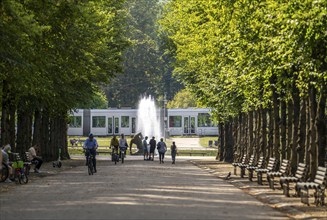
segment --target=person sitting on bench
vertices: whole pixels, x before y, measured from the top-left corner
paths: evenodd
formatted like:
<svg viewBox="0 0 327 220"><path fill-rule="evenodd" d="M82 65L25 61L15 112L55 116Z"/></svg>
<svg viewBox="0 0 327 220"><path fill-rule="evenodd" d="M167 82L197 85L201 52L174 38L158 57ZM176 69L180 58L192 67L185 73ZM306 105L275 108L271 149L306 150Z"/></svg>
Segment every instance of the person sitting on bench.
<svg viewBox="0 0 327 220"><path fill-rule="evenodd" d="M35 173L39 173L40 172L39 170L43 162L42 158L39 156L37 156L37 151L39 154L40 149L38 145L35 145L31 147L28 151L30 155L30 158L32 158L31 162L36 164L34 169Z"/></svg>

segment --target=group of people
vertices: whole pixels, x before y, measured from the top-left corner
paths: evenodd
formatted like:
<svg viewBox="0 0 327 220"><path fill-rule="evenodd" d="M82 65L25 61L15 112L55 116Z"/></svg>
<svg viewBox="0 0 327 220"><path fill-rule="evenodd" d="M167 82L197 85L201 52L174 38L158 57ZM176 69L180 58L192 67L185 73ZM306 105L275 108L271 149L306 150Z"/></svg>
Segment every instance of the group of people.
<svg viewBox="0 0 327 220"><path fill-rule="evenodd" d="M155 137L151 137L153 138L148 142L148 138L146 135L142 143L144 155L144 160L149 160L154 161L154 154L156 147L157 149L159 154L159 158L160 164L165 162L164 161L165 154L167 150L167 148L166 144L163 140L163 138L162 137L158 143L156 143ZM177 151L177 147L174 141L171 146L171 152L172 160L172 164L175 164L175 162Z"/></svg>
<svg viewBox="0 0 327 220"><path fill-rule="evenodd" d="M3 167L2 164L4 163L8 168L9 178L4 181L9 183L15 180L14 173L11 161L10 160L11 149L11 145L9 144L7 144L3 146L0 152L0 171L1 171ZM38 170L41 168L43 161L41 157L37 155L37 151L39 154L40 150L40 149L38 145L34 145L28 149L29 157L30 158L32 163L35 164L34 172L37 173L41 172Z"/></svg>
<svg viewBox="0 0 327 220"><path fill-rule="evenodd" d="M144 160L149 160L154 161L155 149L157 149L159 154L159 159L160 163L164 163L164 159L167 148L166 144L162 137L158 143L157 143L154 136L148 143L148 138L146 135L142 143L143 147L144 155ZM126 151L128 147L128 144L124 134L121 134L119 141L116 135L113 136L110 142L110 147L112 150L112 156L116 153L121 157L123 151L126 156ZM87 159L90 154L94 155L93 156L93 163L96 173L96 151L98 147L98 144L92 133L90 133L88 139L84 143L83 147L85 151L86 161L86 166L88 162ZM177 149L175 142L172 142L171 148L172 164L175 164Z"/></svg>

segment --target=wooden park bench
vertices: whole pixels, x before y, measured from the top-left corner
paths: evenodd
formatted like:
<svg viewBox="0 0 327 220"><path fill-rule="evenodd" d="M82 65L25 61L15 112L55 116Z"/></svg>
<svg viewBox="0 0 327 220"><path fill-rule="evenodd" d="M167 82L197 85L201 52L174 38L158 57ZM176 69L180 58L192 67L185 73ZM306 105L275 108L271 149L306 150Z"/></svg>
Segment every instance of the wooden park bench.
<svg viewBox="0 0 327 220"><path fill-rule="evenodd" d="M239 164L240 170L241 168L241 172L240 174L241 178L244 178L245 173L245 169L250 166L253 166L254 164L254 162L255 156L253 155L252 154L247 164Z"/></svg>
<svg viewBox="0 0 327 220"><path fill-rule="evenodd" d="M325 205L325 191L327 183L327 168L325 167L318 167L315 177L314 181L312 182L297 182L295 188L297 193L301 198L301 202L308 205L309 207L309 189L314 189L315 191L313 195L314 195L314 202L318 207L319 203L321 206Z"/></svg>
<svg viewBox="0 0 327 220"><path fill-rule="evenodd" d="M305 182L307 173L307 165L303 163L299 163L296 171L295 176L286 176L280 177L280 183L281 187L283 190L283 194L288 197L290 196L289 193L290 187L290 183L303 182Z"/></svg>
<svg viewBox="0 0 327 220"><path fill-rule="evenodd" d="M234 166L234 175L237 175L237 167L241 164L245 164L246 162L246 155L245 153L240 162L235 162L231 164Z"/></svg>
<svg viewBox="0 0 327 220"><path fill-rule="evenodd" d="M255 167L255 165L250 165L245 168L248 170L248 177L251 182L253 178L253 172L257 169L263 168L264 164L264 157L260 157Z"/></svg>
<svg viewBox="0 0 327 220"><path fill-rule="evenodd" d="M266 168L259 168L254 171L257 172L257 180L258 184L263 185L262 181L263 179L263 174L267 174L269 172L275 171L277 166L277 162L276 158L269 158L269 160L268 164ZM267 175L267 179L269 182L269 178Z"/></svg>
<svg viewBox="0 0 327 220"><path fill-rule="evenodd" d="M283 159L279 171L274 172L274 171L271 172L267 172L267 180L268 178L270 188L274 190L274 181L275 177L279 177L286 176L289 174L290 168L290 161L285 159Z"/></svg>
<svg viewBox="0 0 327 220"><path fill-rule="evenodd" d="M177 155L184 154L189 154L190 156L195 155L200 155L204 156L207 155L207 152L188 152L182 151L184 152L177 153Z"/></svg>

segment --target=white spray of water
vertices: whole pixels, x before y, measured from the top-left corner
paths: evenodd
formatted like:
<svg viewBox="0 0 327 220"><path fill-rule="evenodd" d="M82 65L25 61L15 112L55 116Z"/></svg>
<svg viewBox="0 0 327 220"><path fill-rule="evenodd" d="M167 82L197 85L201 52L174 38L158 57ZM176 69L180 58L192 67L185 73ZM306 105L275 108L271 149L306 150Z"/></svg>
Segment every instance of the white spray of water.
<svg viewBox="0 0 327 220"><path fill-rule="evenodd" d="M137 124L137 131L141 132L143 136L143 137L148 136L148 141L154 136L158 142L161 136L160 125L160 121L158 108L156 107L154 99L150 96L148 97L143 97L140 101L138 106L137 119L138 119Z"/></svg>

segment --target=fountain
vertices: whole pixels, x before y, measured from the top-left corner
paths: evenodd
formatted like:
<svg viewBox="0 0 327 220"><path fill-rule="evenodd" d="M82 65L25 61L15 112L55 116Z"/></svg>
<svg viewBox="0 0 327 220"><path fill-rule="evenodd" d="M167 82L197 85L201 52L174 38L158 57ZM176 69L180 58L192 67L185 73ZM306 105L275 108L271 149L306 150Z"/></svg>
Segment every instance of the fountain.
<svg viewBox="0 0 327 220"><path fill-rule="evenodd" d="M160 126L159 109L156 107L154 99L150 96L148 97L143 97L140 101L138 106L137 119L137 131L141 132L141 133L144 137L147 136L149 137L149 140L154 136L158 142L162 134L161 135Z"/></svg>
<svg viewBox="0 0 327 220"><path fill-rule="evenodd" d="M132 148L133 143L137 145L138 151L134 154L143 154L143 152L142 141L145 136L148 136L148 142L153 136L155 137L157 142L160 140L162 134L161 133L160 124L159 109L156 107L154 99L151 96L147 97L142 97L142 98L139 102L137 114L137 132L131 140L130 145L130 152Z"/></svg>

